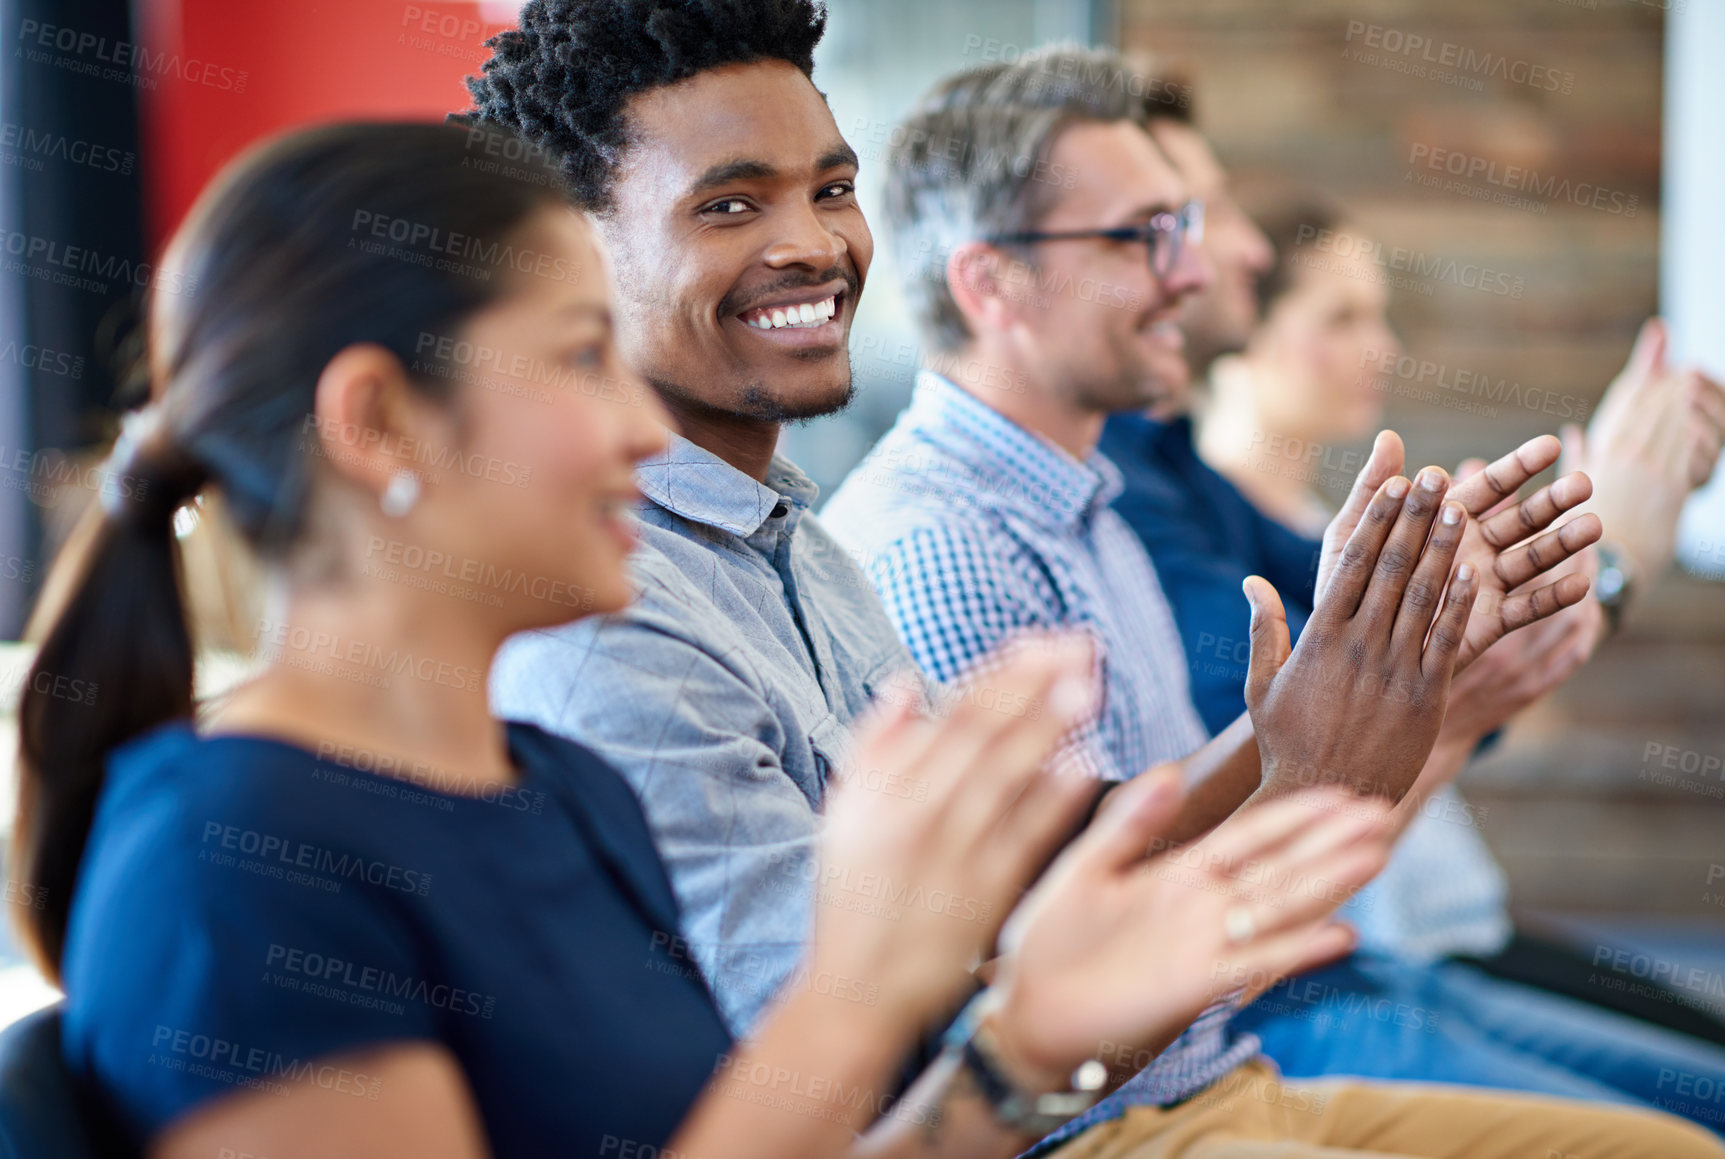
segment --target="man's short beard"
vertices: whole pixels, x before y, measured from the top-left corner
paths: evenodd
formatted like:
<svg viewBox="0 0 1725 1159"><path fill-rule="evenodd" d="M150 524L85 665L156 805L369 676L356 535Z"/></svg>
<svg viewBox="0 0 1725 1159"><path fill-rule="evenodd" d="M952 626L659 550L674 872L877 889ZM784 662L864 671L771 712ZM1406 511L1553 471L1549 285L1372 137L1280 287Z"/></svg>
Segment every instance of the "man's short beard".
<svg viewBox="0 0 1725 1159"><path fill-rule="evenodd" d="M792 403L774 396L763 382L757 381L747 384L735 404L728 406L717 405L699 392L664 379L648 376L647 381L662 398L675 409L700 417L743 419L764 422L801 424L841 412L849 406L856 394L855 368L847 365L847 376L843 392L837 397L803 400Z"/></svg>
<svg viewBox="0 0 1725 1159"><path fill-rule="evenodd" d="M1092 359L1068 368L1065 386L1066 397L1084 408L1109 414L1140 410L1185 400L1188 382L1171 383L1128 346L1110 339L1105 359ZM1098 363L1114 372L1097 373Z"/></svg>
<svg viewBox="0 0 1725 1159"><path fill-rule="evenodd" d="M1222 357L1242 353L1248 344L1257 320L1239 327L1230 327L1217 319L1212 311L1185 312L1180 320L1186 341L1185 352L1192 379L1200 383L1206 380L1214 363Z"/></svg>

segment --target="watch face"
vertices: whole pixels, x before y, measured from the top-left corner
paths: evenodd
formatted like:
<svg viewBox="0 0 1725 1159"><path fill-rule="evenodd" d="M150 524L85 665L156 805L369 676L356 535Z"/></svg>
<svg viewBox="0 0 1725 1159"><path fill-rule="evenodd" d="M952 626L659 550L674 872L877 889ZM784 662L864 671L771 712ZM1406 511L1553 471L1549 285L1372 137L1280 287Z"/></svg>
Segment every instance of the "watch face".
<svg viewBox="0 0 1725 1159"><path fill-rule="evenodd" d="M1621 596L1625 586L1623 572L1614 566L1601 569L1596 578L1596 586L1597 598L1603 603L1611 603Z"/></svg>

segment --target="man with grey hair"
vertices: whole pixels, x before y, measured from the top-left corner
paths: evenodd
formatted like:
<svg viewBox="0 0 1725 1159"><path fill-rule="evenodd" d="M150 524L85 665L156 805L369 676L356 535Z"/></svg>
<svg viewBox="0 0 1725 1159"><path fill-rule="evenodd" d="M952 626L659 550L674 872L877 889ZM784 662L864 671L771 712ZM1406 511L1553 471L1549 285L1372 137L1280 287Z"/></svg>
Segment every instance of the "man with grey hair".
<svg viewBox="0 0 1725 1159"><path fill-rule="evenodd" d="M902 639L933 678L954 680L1015 628L1080 624L1098 637L1106 695L1103 714L1084 742L1104 775L1127 778L1151 763L1187 756L1200 735L1184 681L1185 658L1152 563L1108 503L1120 482L1110 463L1093 451L1105 417L1175 396L1186 383L1186 364L1176 320L1186 299L1208 286L1211 273L1190 241L1195 216L1179 176L1139 125L1140 106L1123 91L1093 80L1119 74L1118 57L1072 50L960 74L939 86L904 126L888 179L887 205L912 302L930 349L911 407L829 503L826 521L873 580ZM1495 1154L1484 1136L1527 1131L1528 1105L1481 1095L1437 1109L1412 1090L1346 1087L1329 1108L1298 1117L1264 1109L1304 1096L1276 1085L1252 1038L1230 1030L1231 1005L1214 1007L1129 1087L1069 1130L1136 1108L1102 1146L1098 1130L1072 1148L1073 1155L1160 1154L1178 1139L1223 1132L1283 1143L1281 1154L1308 1154L1297 1145L1403 1154ZM1514 551L1489 548L1509 524L1474 542L1492 596L1475 609L1462 652L1471 661L1521 621L1534 601L1573 604L1586 589L1573 583L1531 594L1511 592L1598 536L1597 521L1585 520ZM1398 478L1383 488L1429 521L1439 508L1471 530L1515 472L1554 461L1557 442L1547 436L1453 490L1443 472L1428 467L1413 488ZM1587 497L1585 482L1570 476L1534 498L1544 522ZM1251 580L1254 642L1280 620L1280 602L1263 580ZM1399 446L1385 437L1350 507L1399 466ZM1257 710L1265 667L1256 648L1247 701ZM1245 717L1224 727L1222 739L1252 724ZM1383 1127L1392 1105L1397 1127Z"/></svg>

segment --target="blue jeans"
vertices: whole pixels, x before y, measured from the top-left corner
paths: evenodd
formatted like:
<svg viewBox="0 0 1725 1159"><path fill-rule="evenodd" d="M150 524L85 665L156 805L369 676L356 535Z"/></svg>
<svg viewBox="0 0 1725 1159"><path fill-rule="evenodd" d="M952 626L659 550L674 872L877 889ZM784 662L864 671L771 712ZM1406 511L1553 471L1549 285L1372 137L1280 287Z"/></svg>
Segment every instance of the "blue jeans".
<svg viewBox="0 0 1725 1159"><path fill-rule="evenodd" d="M1239 1014L1233 1026L1260 1035L1265 1053L1290 1077L1348 1076L1470 1085L1659 1108L1725 1134L1725 1048L1527 986L1496 979L1471 966L1445 961L1429 966L1358 954L1335 965L1279 984Z"/></svg>

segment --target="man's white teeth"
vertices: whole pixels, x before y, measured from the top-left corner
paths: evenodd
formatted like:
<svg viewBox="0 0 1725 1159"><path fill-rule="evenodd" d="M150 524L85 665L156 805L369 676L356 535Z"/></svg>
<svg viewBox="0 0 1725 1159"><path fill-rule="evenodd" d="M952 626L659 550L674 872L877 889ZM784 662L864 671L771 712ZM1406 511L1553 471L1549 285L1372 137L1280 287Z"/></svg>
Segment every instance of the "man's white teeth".
<svg viewBox="0 0 1725 1159"><path fill-rule="evenodd" d="M836 315L836 297L830 297L819 302L798 304L755 311L745 316L745 321L749 325L762 330L789 327L809 327L823 324Z"/></svg>

